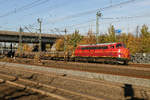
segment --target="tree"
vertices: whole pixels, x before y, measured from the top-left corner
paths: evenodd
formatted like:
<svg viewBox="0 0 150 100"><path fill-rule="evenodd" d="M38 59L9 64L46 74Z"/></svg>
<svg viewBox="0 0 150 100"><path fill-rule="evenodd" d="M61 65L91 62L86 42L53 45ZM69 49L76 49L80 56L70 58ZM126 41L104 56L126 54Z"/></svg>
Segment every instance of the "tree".
<svg viewBox="0 0 150 100"><path fill-rule="evenodd" d="M129 33L128 32L127 39L127 43L126 44L127 48L129 48L131 54L133 54L139 52L139 48L138 50L139 47L139 43L138 45L139 42L137 42L135 36L133 34Z"/></svg>
<svg viewBox="0 0 150 100"><path fill-rule="evenodd" d="M141 37L144 38L149 37L150 35L150 33L148 31L148 26L144 24L142 27L141 32Z"/></svg>
<svg viewBox="0 0 150 100"><path fill-rule="evenodd" d="M140 51L141 53L145 53L150 52L150 32L148 32L148 26L144 24L141 29L140 42Z"/></svg>
<svg viewBox="0 0 150 100"><path fill-rule="evenodd" d="M101 34L98 38L99 43L108 43L109 41L109 36L106 34L102 35Z"/></svg>
<svg viewBox="0 0 150 100"><path fill-rule="evenodd" d="M85 35L82 40L81 40L79 44L83 44L81 45L86 44L96 44L96 38L92 31L92 30L89 29L89 30L86 37Z"/></svg>
<svg viewBox="0 0 150 100"><path fill-rule="evenodd" d="M110 25L110 29L109 27L108 30L109 42L116 42L116 38L115 29L113 25Z"/></svg>
<svg viewBox="0 0 150 100"><path fill-rule="evenodd" d="M72 34L70 35L68 35L67 42L68 48L67 46L68 50L74 50L80 42L82 40L83 36L80 35L78 30L74 30L76 31Z"/></svg>
<svg viewBox="0 0 150 100"><path fill-rule="evenodd" d="M56 41L56 47L55 45L56 51L63 51L64 49L64 38L62 38L57 40Z"/></svg>

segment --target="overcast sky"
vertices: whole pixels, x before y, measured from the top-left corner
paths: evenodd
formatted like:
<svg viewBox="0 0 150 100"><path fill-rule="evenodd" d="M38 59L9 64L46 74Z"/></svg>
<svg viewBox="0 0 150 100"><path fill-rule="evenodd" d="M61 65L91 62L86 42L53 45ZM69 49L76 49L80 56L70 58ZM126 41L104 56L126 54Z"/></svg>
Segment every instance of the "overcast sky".
<svg viewBox="0 0 150 100"><path fill-rule="evenodd" d="M100 8L102 15L101 19L100 17L99 25L100 33L102 34L106 32L107 32L107 28L111 25L110 24L114 25L116 29L121 29L123 33L124 32L130 32L134 33L135 32L135 28L137 25L141 26L144 24L148 24L146 25L150 26L150 0L0 0L0 30L18 31L19 27L28 27L29 30L35 32L37 31L38 25L37 18L41 18L42 20L42 32L47 33L56 34L64 34L60 31L63 31L65 27L68 31L68 33L72 33L75 29L79 30L81 34L86 34L89 28L91 28L95 33L96 13ZM122 3L127 1L131 1L133 2L123 4L125 3ZM122 4L118 6L114 6L112 5L120 4L121 3ZM106 8L102 10L101 8ZM109 9L106 7L110 7ZM28 30L23 30L26 31Z"/></svg>

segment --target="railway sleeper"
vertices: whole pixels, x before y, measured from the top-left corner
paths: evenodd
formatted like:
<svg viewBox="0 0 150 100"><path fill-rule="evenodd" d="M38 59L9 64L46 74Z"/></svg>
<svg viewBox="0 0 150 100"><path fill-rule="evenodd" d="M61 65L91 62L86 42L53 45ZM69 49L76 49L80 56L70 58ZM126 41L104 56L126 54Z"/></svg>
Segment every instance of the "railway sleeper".
<svg viewBox="0 0 150 100"><path fill-rule="evenodd" d="M143 89L139 87L132 87L134 91L134 96L136 96L131 98L133 98L137 97L142 99L140 100L145 100L143 99L145 98L148 98L148 99L145 99L146 100L150 100L149 99L149 97L148 96L150 95L150 91L146 91L148 90L146 89L143 88ZM126 92L124 90L124 86L122 86L122 91L121 89L122 93ZM127 96L125 97L128 98L132 96L131 94ZM40 78L44 77L43 78L46 76L43 76L41 77ZM112 91L114 92L113 89ZM19 71L18 70L18 72L19 72ZM102 85L102 87L103 87L103 86ZM110 93L111 93L111 92L110 91ZM123 96L124 96L124 95L123 94Z"/></svg>
<svg viewBox="0 0 150 100"><path fill-rule="evenodd" d="M61 95L65 92L65 94L76 95L75 98L76 96L76 100L80 98L81 99L86 98L86 100L102 100L104 99L97 98L92 96L79 93L63 89L47 85L43 84L28 80L17 78L19 82L20 81L24 83L32 84L36 84L33 86L40 87L41 90L44 86L49 91L49 89L52 89L51 93L54 93L52 92L56 91L54 92L59 91L61 92L60 96ZM25 90L31 90L31 91L39 93L43 95L44 95L50 96L52 95L48 93L50 92L45 92L46 91L39 90L35 88L32 88L27 85L24 85L10 81L5 80L7 81L1 79L0 82L2 83L6 83L14 86L19 87ZM8 76L9 77L8 75L4 75L4 76ZM56 97L54 96L52 96L52 97ZM11 77L13 77L12 75ZM63 96L65 96L64 94ZM62 98L61 100L63 100ZM65 100L67 100L66 98Z"/></svg>
<svg viewBox="0 0 150 100"><path fill-rule="evenodd" d="M0 79L0 82L6 83L12 85L23 89L29 91L27 90L34 92L44 95L55 98L62 100L70 100L70 99L62 97L63 96L59 96L55 94L48 92L38 89L27 86L26 86L22 84L20 84L6 80Z"/></svg>

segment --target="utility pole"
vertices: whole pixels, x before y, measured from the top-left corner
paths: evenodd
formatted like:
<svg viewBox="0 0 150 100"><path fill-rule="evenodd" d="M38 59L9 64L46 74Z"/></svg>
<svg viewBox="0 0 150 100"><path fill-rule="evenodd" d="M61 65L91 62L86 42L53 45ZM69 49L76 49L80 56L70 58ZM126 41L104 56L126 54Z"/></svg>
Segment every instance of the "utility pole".
<svg viewBox="0 0 150 100"><path fill-rule="evenodd" d="M110 4L112 7L112 0L110 0Z"/></svg>
<svg viewBox="0 0 150 100"><path fill-rule="evenodd" d="M136 29L136 38L140 37L139 36L139 26L137 26Z"/></svg>
<svg viewBox="0 0 150 100"><path fill-rule="evenodd" d="M66 37L67 33L67 29L65 27L64 32L65 32L64 41L64 61L66 61L66 44L67 46L66 40L67 42Z"/></svg>
<svg viewBox="0 0 150 100"><path fill-rule="evenodd" d="M23 30L20 26L19 30L20 34L19 35L19 49L20 51L19 50L20 56L21 56L23 52L22 47L22 34Z"/></svg>
<svg viewBox="0 0 150 100"><path fill-rule="evenodd" d="M64 30L65 34L64 39L64 51L66 51L66 36L67 32L66 27Z"/></svg>
<svg viewBox="0 0 150 100"><path fill-rule="evenodd" d="M39 24L39 54L41 53L41 32L42 30L41 29L42 21L39 17L37 20ZM40 56L41 55L39 55L39 56Z"/></svg>
<svg viewBox="0 0 150 100"><path fill-rule="evenodd" d="M3 54L2 50L3 48L2 47L2 43L0 43L0 50L1 48L0 52L1 50L0 54Z"/></svg>
<svg viewBox="0 0 150 100"><path fill-rule="evenodd" d="M98 43L98 39L99 31L99 17L103 16L102 15L100 11L99 10L96 14L96 43Z"/></svg>

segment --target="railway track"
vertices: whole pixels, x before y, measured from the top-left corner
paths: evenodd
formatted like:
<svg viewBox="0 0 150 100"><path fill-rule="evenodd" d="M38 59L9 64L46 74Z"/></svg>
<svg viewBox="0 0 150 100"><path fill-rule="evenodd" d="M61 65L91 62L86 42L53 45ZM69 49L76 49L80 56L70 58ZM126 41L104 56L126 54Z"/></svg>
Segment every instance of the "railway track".
<svg viewBox="0 0 150 100"><path fill-rule="evenodd" d="M72 64L82 65L99 66L97 67L103 66L113 68L119 67L122 68L127 68L128 70L128 68L140 70L147 69L145 70L149 69L150 71L150 64L131 64L127 65L115 64L109 64L99 63L95 63L81 62L68 62L53 60L46 60L42 59L40 63L44 65L48 64L46 63L52 63L50 64L55 63L63 63L61 64L65 63ZM24 58L16 58L15 62L19 62L20 61L17 61L21 59L20 63L24 63L29 64L27 63L31 64L32 63L33 64L34 59ZM10 61L13 62L13 60Z"/></svg>
<svg viewBox="0 0 150 100"><path fill-rule="evenodd" d="M85 100L104 100L106 99L95 98L97 97L86 95L81 93L69 91L64 89L61 89L57 87L57 88L54 86L44 85L40 83L38 85L46 86L48 88L57 89L57 91L60 90L63 92L66 92L70 94L70 93L76 95L75 97L77 98L74 100L78 100L80 99L76 97L78 96L82 96L79 98L82 100L83 97ZM43 77L41 78L48 76L53 78L51 79L57 78L61 78L61 81L65 80L74 81L82 82L86 84L89 83L95 85L99 85L99 83L95 81L96 82L92 82L90 79L89 81L85 80L70 78L64 77L60 75L60 76L52 74L45 73ZM38 76L40 76L44 74L41 72L36 72L29 70L31 71L27 70L29 71L21 70L17 69L17 72L21 72L21 73L24 72L28 73L26 72L30 73L29 72L37 76L37 74L40 74ZM109 96L105 94L105 96L104 97L104 93L98 93L101 94L103 98ZM109 85L105 85L107 86L116 88L120 88L115 86L111 85L113 86ZM20 73L18 73L18 75L15 73L14 72L15 76L21 76ZM16 70L16 68L9 68L12 70ZM2 73L5 73L3 72L2 71L1 69L1 72ZM104 84L102 84L100 85L104 86ZM8 67L6 70L8 71ZM36 83L34 82L34 84L38 84ZM13 75L12 71L11 74ZM38 80L37 78L36 82ZM44 83L46 83L45 80ZM30 83L32 83L31 81ZM49 83L48 81L47 83ZM71 99L73 99L72 97Z"/></svg>
<svg viewBox="0 0 150 100"><path fill-rule="evenodd" d="M31 84L27 86L28 85L24 85L26 81L22 79L18 79L17 77L7 76L9 75L0 74L0 84L5 84L6 86L19 88L19 90L26 92L24 91L28 92L32 92L31 91L34 93L37 93L41 95L49 97L49 98L46 99L62 100L70 100L63 97L57 95L44 91L40 89L35 88L32 86L31 88ZM8 94L4 92L4 94L2 93L0 93L4 95L0 98L4 100L6 99L7 100L16 100L13 98L17 98L13 96L14 95ZM18 91L18 89L15 90ZM21 96L23 95L22 93ZM19 95L18 96L19 98Z"/></svg>
<svg viewBox="0 0 150 100"><path fill-rule="evenodd" d="M63 69L76 70L90 72L101 73L115 75L126 76L138 78L143 78L150 79L150 67L147 67L150 65L134 65L134 64L126 66L120 65L116 65L100 64L86 63L72 62L54 61L45 60L41 60L41 62L37 64L36 62L35 64L33 59L22 59L22 57L20 61L20 59L17 59L13 62L19 63L17 62L22 63L24 63L30 65L36 65L46 67L59 68Z"/></svg>
<svg viewBox="0 0 150 100"><path fill-rule="evenodd" d="M67 98L77 100L81 99L88 100L101 100L100 98L104 98L102 100L127 100L125 96L125 91L126 85L124 84L115 83L111 83L103 81L94 80L90 79L76 78L65 75L59 75L52 73L51 74L47 72L31 70L25 68L21 68L8 66L2 66L4 67L0 67L0 76L4 76L11 75L11 77L13 76L12 80L23 81L24 84L25 82L27 86L32 84L40 89L41 87L45 87L46 89L51 90L50 92L51 94L51 91L56 90L62 95L60 96L66 97L67 93L68 94ZM149 100L150 90L146 88L142 87L132 86L132 87L135 92L134 97L140 98L144 98L145 100ZM128 97L132 98L130 94ZM17 77L19 76L20 78ZM64 95L61 94L66 94ZM13 73L12 71L13 69ZM57 95L59 95L58 93ZM144 94L145 93L147 94Z"/></svg>
<svg viewBox="0 0 150 100"><path fill-rule="evenodd" d="M46 60L42 59L39 61L41 62L35 65L41 64L39 65L45 65L49 63L59 63L57 62L64 63L75 64L80 65L78 64L83 65L88 65L103 66L112 68L116 67L125 68L129 69L128 68L139 70L144 70L142 69L150 70L150 64L132 64L132 63L128 65L114 64L109 64L99 63L95 63L81 62L68 62L53 60ZM16 58L15 60L11 58L6 58L8 59L0 59L0 61L6 61L7 60L9 62L23 63L28 64L34 64L34 59L28 58Z"/></svg>
<svg viewBox="0 0 150 100"><path fill-rule="evenodd" d="M103 99L98 98L91 96L87 95L78 93L76 92L71 91L59 88L48 85L33 81L25 79L19 78L17 77L4 74L0 74L0 84L6 84L4 83L11 85L21 88L25 91L25 90L27 91L31 91L42 95L47 96L54 99L59 100L80 100L78 99L83 100L105 100Z"/></svg>

